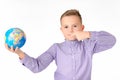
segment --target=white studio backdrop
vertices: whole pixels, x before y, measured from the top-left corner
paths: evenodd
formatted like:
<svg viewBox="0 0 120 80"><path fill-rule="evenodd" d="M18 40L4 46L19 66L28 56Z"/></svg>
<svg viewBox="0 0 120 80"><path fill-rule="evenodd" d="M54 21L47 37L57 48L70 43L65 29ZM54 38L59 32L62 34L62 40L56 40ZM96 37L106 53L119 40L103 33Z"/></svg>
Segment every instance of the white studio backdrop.
<svg viewBox="0 0 120 80"><path fill-rule="evenodd" d="M57 42L61 42L65 39L64 38L60 30L60 23L59 19L62 13L67 10L70 9L77 9L79 10L81 14L83 19L83 23L85 26L85 30L90 31L99 31L104 30L109 32L116 36L117 41L115 46L111 49L94 55L93 58L92 79L93 80L120 80L120 51L119 47L120 47L119 41L120 43L120 22L119 24L120 18L120 8L119 10L120 4L119 6L120 2L119 0L55 0L57 1L51 0L0 0L0 71L1 77L0 75L0 80L50 80L54 80L54 71L56 70L56 66L54 60L46 69L39 73L33 73L21 64L17 55L6 50L4 46L4 37L6 30L12 27L18 27L22 29L23 29L26 34L27 40L25 44L21 49L27 53L29 55L33 57L37 57L38 56L48 49L52 44Z"/></svg>

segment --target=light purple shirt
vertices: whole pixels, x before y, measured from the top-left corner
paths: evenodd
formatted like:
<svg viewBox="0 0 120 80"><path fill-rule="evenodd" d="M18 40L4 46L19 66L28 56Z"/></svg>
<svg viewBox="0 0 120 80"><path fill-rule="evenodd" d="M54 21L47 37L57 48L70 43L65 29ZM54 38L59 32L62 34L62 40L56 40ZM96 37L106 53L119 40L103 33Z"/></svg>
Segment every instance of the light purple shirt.
<svg viewBox="0 0 120 80"><path fill-rule="evenodd" d="M91 31L91 38L83 40L84 41L76 41L78 40L71 41L65 40L64 42L60 43L56 43L52 45L49 49L37 58L36 59L32 57L31 57L26 54L25 58L20 61L23 63L24 67L25 66L33 72L39 72L46 68L53 60L55 60L57 68L57 69L54 76L55 80L91 80L91 75L92 61L92 57L94 53L96 53L112 48L116 41L115 37L109 33L104 31L96 32L95 31Z"/></svg>

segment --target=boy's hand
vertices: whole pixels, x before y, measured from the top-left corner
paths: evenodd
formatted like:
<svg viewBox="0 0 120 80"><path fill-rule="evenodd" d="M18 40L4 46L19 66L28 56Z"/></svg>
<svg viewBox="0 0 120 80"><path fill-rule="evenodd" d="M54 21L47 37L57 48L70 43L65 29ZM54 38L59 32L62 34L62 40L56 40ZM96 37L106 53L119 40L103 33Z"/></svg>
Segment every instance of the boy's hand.
<svg viewBox="0 0 120 80"><path fill-rule="evenodd" d="M20 59L24 58L25 55L24 52L17 47L16 49L12 49L14 48L12 47L9 48L7 44L5 44L5 48L11 52L16 53L20 58Z"/></svg>
<svg viewBox="0 0 120 80"><path fill-rule="evenodd" d="M83 40L89 38L90 38L90 32L86 31L76 31L73 33L73 37L74 35L78 41Z"/></svg>

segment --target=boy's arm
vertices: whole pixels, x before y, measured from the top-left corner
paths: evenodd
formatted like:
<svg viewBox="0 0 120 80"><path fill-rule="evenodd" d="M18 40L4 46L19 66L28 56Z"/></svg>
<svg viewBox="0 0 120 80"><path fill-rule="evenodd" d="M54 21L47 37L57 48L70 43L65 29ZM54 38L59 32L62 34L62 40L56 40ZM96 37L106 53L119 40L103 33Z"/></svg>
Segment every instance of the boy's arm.
<svg viewBox="0 0 120 80"><path fill-rule="evenodd" d="M23 64L25 66L33 72L35 73L39 72L43 70L55 59L56 49L56 45L52 45L49 49L42 54L36 58L31 57L26 54L25 59L24 57L21 61Z"/></svg>
<svg viewBox="0 0 120 80"><path fill-rule="evenodd" d="M30 56L25 53L21 50L17 48L14 50L13 47L9 48L8 47L6 43L5 46L10 52L16 53L19 57L21 61L22 64L33 72L35 72L33 73L39 72L46 68L53 60L55 57L55 49L56 51L55 46L54 44L52 47L51 47L45 52L37 58L30 57Z"/></svg>
<svg viewBox="0 0 120 80"><path fill-rule="evenodd" d="M111 48L115 45L116 41L115 35L114 37L112 34L111 34L107 32L103 31L95 32L97 31L91 31L90 34L90 38L89 39L92 44L90 45L94 44L93 50L94 52L95 53L106 50Z"/></svg>
<svg viewBox="0 0 120 80"><path fill-rule="evenodd" d="M29 55L25 54L25 56L22 60L21 58L21 63L30 70L35 73L40 72L46 68L53 60L54 59L52 55L50 54L52 53L46 52L42 54L37 58L30 57Z"/></svg>
<svg viewBox="0 0 120 80"><path fill-rule="evenodd" d="M111 34L107 32L103 31L98 31L100 32L94 31L76 31L76 33L75 31L73 35L75 35L77 40L80 41L80 40L84 40L85 44L87 48L87 49L91 50L95 53L106 50L113 47L116 42L116 38Z"/></svg>

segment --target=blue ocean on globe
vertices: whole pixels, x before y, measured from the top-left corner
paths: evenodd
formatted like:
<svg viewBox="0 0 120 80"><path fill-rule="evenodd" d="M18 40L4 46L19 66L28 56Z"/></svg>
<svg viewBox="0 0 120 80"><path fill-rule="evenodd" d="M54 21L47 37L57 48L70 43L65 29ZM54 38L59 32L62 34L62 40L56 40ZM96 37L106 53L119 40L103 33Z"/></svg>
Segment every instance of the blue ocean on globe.
<svg viewBox="0 0 120 80"><path fill-rule="evenodd" d="M11 28L7 30L5 34L5 42L8 46L9 47L13 46L14 50L17 46L19 48L23 47L24 43L25 45L26 40L26 36L23 30L19 28Z"/></svg>

